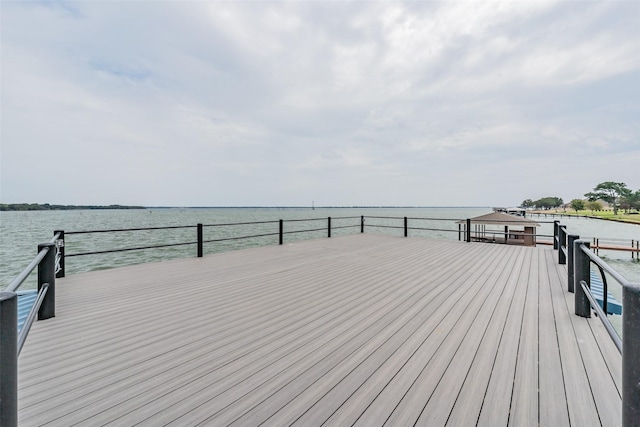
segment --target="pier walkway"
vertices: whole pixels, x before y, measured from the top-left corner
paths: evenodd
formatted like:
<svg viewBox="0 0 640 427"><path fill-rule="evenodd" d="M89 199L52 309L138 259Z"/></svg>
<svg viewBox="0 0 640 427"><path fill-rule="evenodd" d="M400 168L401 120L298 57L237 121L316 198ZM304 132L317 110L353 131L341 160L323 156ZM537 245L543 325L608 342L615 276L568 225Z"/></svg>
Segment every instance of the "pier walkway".
<svg viewBox="0 0 640 427"><path fill-rule="evenodd" d="M621 358L597 317L586 319L573 315L573 295L566 292L566 267L556 263L553 249L360 234L216 254L201 258L183 259L80 274L57 280L55 318L35 323L19 360L19 421L21 426L44 425L177 425L314 425L545 426L621 425Z"/></svg>

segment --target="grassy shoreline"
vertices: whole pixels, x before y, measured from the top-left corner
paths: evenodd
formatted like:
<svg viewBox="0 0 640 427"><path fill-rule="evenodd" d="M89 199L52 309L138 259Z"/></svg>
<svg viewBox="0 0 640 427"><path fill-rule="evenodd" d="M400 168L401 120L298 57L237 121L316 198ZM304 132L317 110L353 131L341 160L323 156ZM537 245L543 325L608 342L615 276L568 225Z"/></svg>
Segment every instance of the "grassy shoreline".
<svg viewBox="0 0 640 427"><path fill-rule="evenodd" d="M572 216L576 216L592 218L626 223L640 225L640 213L630 213L632 214L623 213L621 209L616 216L612 210L595 211L585 210L574 211L576 210L550 209L552 210L541 210L531 211L531 213L548 214L558 214Z"/></svg>

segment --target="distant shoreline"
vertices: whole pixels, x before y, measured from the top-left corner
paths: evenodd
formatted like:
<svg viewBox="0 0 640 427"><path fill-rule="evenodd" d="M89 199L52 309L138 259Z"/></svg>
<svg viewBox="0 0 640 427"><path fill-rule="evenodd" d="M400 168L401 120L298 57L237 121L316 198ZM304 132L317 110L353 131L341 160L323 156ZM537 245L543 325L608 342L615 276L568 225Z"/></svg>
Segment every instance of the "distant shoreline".
<svg viewBox="0 0 640 427"><path fill-rule="evenodd" d="M138 206L116 205L60 205L50 204L22 203L20 204L0 204L0 211L50 211L73 210L140 210L163 209L313 209L309 206ZM480 208L490 208L487 206L392 206L388 205L374 206L355 206L316 206L315 209L425 209Z"/></svg>
<svg viewBox="0 0 640 427"><path fill-rule="evenodd" d="M0 204L0 211L49 211L56 210L54 211L67 210L111 210L118 209L116 210L133 209L147 209L142 206L134 206L112 205L105 206L97 205L62 205L40 204L28 204L24 203L22 204Z"/></svg>

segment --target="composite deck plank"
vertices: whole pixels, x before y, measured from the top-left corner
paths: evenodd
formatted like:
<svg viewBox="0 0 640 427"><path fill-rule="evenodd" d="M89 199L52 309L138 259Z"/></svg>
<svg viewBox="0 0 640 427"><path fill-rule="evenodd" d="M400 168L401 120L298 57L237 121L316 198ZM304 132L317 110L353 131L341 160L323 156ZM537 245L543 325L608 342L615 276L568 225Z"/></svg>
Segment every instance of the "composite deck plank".
<svg viewBox="0 0 640 427"><path fill-rule="evenodd" d="M311 366L300 375L293 376L289 382L280 387L275 384L260 395L265 397L260 401L254 395L246 399L243 405L235 405L208 421L218 424L237 421L242 424L243 419L252 424L265 419L310 387L317 387L318 382L325 381L339 381L344 376L343 372L347 371L363 360L370 360L369 356L382 346L393 349L395 346L392 341L398 338L394 332L400 330L409 323L420 323L416 316L420 311L420 302L426 299L429 289L421 286L421 279L419 275L415 286L423 296L419 295L415 296L408 295L412 304L409 310L405 309L399 312L399 316L391 323L387 324L380 332L371 337L360 347L355 351L346 352L356 341L350 341L340 349L336 357L325 359L318 363ZM239 409L254 406L251 410L244 413ZM284 377L278 379L280 385ZM292 395L291 390L297 390ZM321 388L326 391L326 386Z"/></svg>
<svg viewBox="0 0 640 427"><path fill-rule="evenodd" d="M447 269L443 269L436 274L429 270L434 266L429 266L422 276L418 278L425 288L430 290L432 295L431 300L424 303L419 307L422 311L429 310L444 313L453 306L455 299L451 296L462 292L461 287L453 286L455 282L464 272L457 270L454 264L449 263ZM317 402L322 399L325 395L332 391L336 381L325 375L323 379L307 389L295 398L295 404L289 404L268 420L269 425L278 425L287 424L300 419L307 412L303 408L318 409ZM332 381L329 388L322 385L328 381ZM432 327L425 323L423 329L428 330ZM336 376L337 380L340 380L340 376Z"/></svg>
<svg viewBox="0 0 640 427"><path fill-rule="evenodd" d="M563 287L555 286L551 289L557 329L559 346L562 363L563 375L566 386L566 399L571 425L586 426L597 426L601 425L584 364L581 356L577 338L572 323L575 316L574 311L573 294L566 292Z"/></svg>
<svg viewBox="0 0 640 427"><path fill-rule="evenodd" d="M298 425L319 424L326 421L330 425L341 424L339 425L351 424L356 420L357 414L361 413L378 394L378 390L386 384L414 355L436 328L443 327L435 321L454 315L454 301L459 301L465 288L454 286L460 277L454 274L437 286L455 289L455 292L447 294L447 300L442 304L438 303L434 309L429 306L423 306L421 314L427 318L420 329L402 331L405 337L399 337L403 341L394 353L385 358L378 356L378 360L369 367L361 365L342 378L341 382L332 387L330 392L323 395L314 402L312 407L295 421ZM270 425L276 425L282 421L289 422L280 418L272 419ZM348 419L341 418L341 414L348 415ZM458 260L459 263L467 260Z"/></svg>
<svg viewBox="0 0 640 427"><path fill-rule="evenodd" d="M580 354L591 393L595 403L599 423L603 426L618 426L622 417L622 408L620 402L611 398L611 396L620 396L615 382L606 366L590 324L601 322L599 318L593 317L587 319L576 316L571 316L571 321L577 341ZM568 306L574 301L573 294L568 299ZM612 344L611 339L607 335L606 342ZM565 300L567 300L567 293L565 293Z"/></svg>
<svg viewBox="0 0 640 427"><path fill-rule="evenodd" d="M562 268L553 263L551 248L532 248L374 235L352 235L216 254L200 259L184 259L74 275L59 281L56 318L35 324L19 361L19 425L193 425L200 424L285 425L353 424L378 425L418 419L429 424L470 425L504 425L519 419L519 413L532 415L533 402L558 401L551 414L565 402L572 425L582 425L578 409L619 422L620 359L605 342L594 342L602 333L595 320L573 319L562 286ZM555 387L559 360L568 393ZM539 425L562 418L540 414ZM536 371L540 377L540 391L532 389ZM582 391L571 390L586 383L591 402ZM535 340L535 355L517 352L531 349ZM554 328L559 348L553 350ZM539 369L530 364L539 360Z"/></svg>
<svg viewBox="0 0 640 427"><path fill-rule="evenodd" d="M539 416L538 395L538 291L538 273L539 251L534 251L527 281L526 292L526 297L519 343L511 405L511 413L509 419L509 425L517 426L537 424Z"/></svg>
<svg viewBox="0 0 640 427"><path fill-rule="evenodd" d="M551 426L569 425L569 417L565 394L566 386L564 379L556 326L551 288L553 286L562 288L564 283L559 280L558 276L549 272L547 267L548 263L540 261L538 274L539 286L539 367L540 371L539 380L539 405L540 427ZM540 256L545 258L545 252L541 252ZM547 262L552 260L546 259Z"/></svg>
<svg viewBox="0 0 640 427"><path fill-rule="evenodd" d="M457 396L446 421L446 425L455 426L469 424L472 419L474 424L479 416L485 396L485 392L488 385L497 355L500 341L503 337L503 333L515 294L519 288L518 284L523 261L526 251L518 251L517 257L510 267L509 274L506 278L505 291L496 305L494 314L478 349Z"/></svg>
<svg viewBox="0 0 640 427"><path fill-rule="evenodd" d="M507 321L500 340L496 358L484 397L480 414L476 421L478 426L504 426L508 425L511 406L511 398L513 391L515 373L518 354L518 347L520 340L520 332L522 325L525 302L527 294L526 289L527 279L530 270L533 251L527 251L521 267L518 286L519 291L515 293L510 305Z"/></svg>
<svg viewBox="0 0 640 427"><path fill-rule="evenodd" d="M421 348L421 352L413 356L422 366L417 369L413 368L410 372L418 372L417 376L413 374L414 380L403 395L401 400L387 419L385 425L413 425L419 418L425 405L433 394L443 374L448 368L462 341L466 336L472 323L483 308L491 292L494 288L494 284L486 285L488 280L497 278L494 268L494 264L485 259L485 265L481 271L475 273L471 281L474 286L459 300L454 312L447 316L448 322L437 329L438 334L431 334L430 339ZM366 425L366 420L362 419L362 425Z"/></svg>
<svg viewBox="0 0 640 427"><path fill-rule="evenodd" d="M109 387L105 387L105 384L102 384L102 388L98 389L99 394L92 396L94 400L98 401L100 402L98 406L99 408L99 405L107 405L109 404L109 400L104 400L105 395L109 395L110 388ZM125 395L127 394L117 393L117 396L121 399L122 399L127 396ZM87 410L90 411L95 410L96 406L94 406L90 408L87 405ZM116 392L120 392L123 390L117 389L111 389L111 391ZM186 351L185 356L186 357L190 357L191 353ZM166 365L162 364L159 364L160 368L160 369L164 369ZM208 369L207 365L201 363L200 366L204 366L204 369ZM170 355L172 360L172 361L176 359L175 355ZM226 356L227 358L232 357L233 357L233 355L229 356L229 355L222 354L222 356ZM125 375L125 380L130 377L126 373L122 374ZM215 362L219 364L224 363L224 359L223 361L217 361ZM176 363L181 362L185 362L180 360L179 361L179 357L178 360L175 361ZM113 379L111 376L107 376L111 382L112 378ZM137 377L133 377L137 381L140 379ZM182 366L182 363L179 363L178 366ZM82 392L86 392L88 390L82 390ZM117 371L116 373L112 373L114 374L118 374ZM124 385L127 386L126 382ZM55 402L55 399L52 400ZM187 362L189 361L188 359Z"/></svg>
<svg viewBox="0 0 640 427"><path fill-rule="evenodd" d="M509 283L508 278L514 263L512 258L516 258L516 253L503 254L503 262L497 262L491 267L494 273L482 287L493 287L483 304L483 308L478 313L470 325L446 370L440 379L430 398L424 407L416 425L422 426L445 425L454 406L461 390L483 341L488 338L487 331L498 309L505 294L506 287ZM468 396L469 404L482 401L483 394Z"/></svg>

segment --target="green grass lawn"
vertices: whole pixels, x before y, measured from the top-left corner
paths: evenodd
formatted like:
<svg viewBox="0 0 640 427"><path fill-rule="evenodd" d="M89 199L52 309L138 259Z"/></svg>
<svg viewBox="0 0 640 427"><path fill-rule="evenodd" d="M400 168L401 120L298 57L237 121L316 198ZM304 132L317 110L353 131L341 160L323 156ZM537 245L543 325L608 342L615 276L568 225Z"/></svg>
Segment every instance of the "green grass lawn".
<svg viewBox="0 0 640 427"><path fill-rule="evenodd" d="M621 210L618 211L618 215L614 215L613 210L594 211L586 210L581 210L576 212L575 210L568 209L565 211L561 210L557 210L557 213L561 213L569 215L574 215L598 217L604 219L612 220L616 220L640 224L640 213L631 213L629 214L625 213Z"/></svg>

